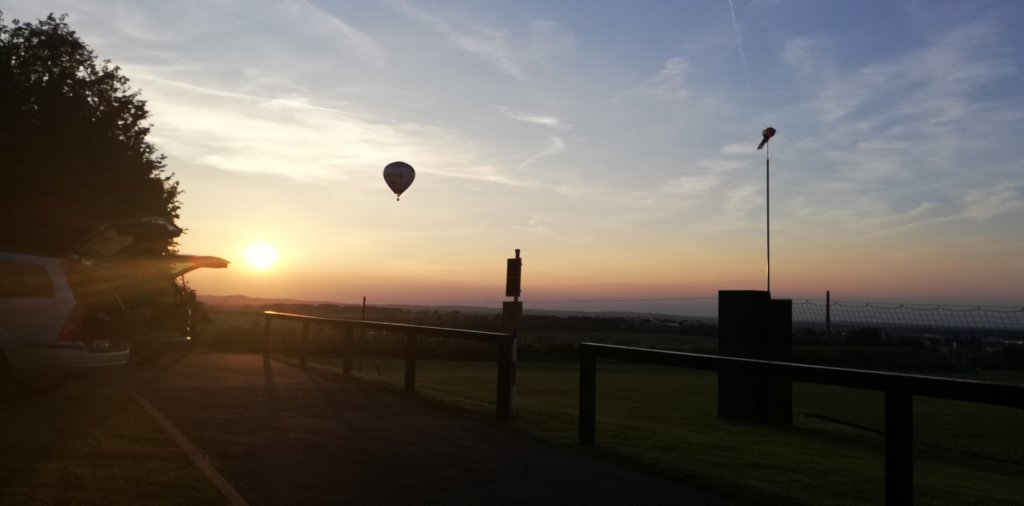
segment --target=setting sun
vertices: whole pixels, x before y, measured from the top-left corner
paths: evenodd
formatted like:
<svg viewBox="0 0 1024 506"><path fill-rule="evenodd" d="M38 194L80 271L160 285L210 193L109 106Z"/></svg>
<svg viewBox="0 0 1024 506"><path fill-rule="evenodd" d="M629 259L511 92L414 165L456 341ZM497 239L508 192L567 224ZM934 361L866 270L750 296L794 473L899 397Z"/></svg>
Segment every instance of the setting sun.
<svg viewBox="0 0 1024 506"><path fill-rule="evenodd" d="M264 270L268 269L274 265L278 258L278 252L272 245L265 243L258 243L250 246L246 251L245 256L248 263L251 267L260 270Z"/></svg>

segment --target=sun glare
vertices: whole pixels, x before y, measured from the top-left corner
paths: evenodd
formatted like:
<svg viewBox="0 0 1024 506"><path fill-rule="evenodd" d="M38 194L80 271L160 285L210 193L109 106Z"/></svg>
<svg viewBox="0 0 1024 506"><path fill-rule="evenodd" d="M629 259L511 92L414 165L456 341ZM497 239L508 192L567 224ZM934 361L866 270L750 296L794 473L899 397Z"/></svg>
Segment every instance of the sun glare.
<svg viewBox="0 0 1024 506"><path fill-rule="evenodd" d="M246 251L245 256L247 261L250 266L258 270L266 270L272 267L276 262L278 258L278 252L272 245L265 243L258 243L250 246Z"/></svg>

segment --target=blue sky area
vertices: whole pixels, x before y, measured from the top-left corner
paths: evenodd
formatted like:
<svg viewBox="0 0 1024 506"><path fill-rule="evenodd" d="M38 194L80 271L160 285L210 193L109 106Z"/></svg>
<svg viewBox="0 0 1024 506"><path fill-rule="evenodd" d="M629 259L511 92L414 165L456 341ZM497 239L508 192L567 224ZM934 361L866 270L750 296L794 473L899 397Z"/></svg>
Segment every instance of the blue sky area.
<svg viewBox="0 0 1024 506"><path fill-rule="evenodd" d="M1024 1L824 1L798 0L419 2L192 1L147 2L17 0L3 2L4 17L29 20L61 12L100 58L113 59L149 103L154 141L185 188L182 250L235 259L231 270L193 274L193 284L203 292L324 299L423 302L502 300L504 257L524 250L524 300L714 297L718 290L765 288L765 152L754 149L767 125L779 129L771 144L772 293L777 297L822 298L826 289L842 300L1024 305L1024 164L1018 151L1024 124ZM397 159L415 166L418 178L397 204L380 177L383 166ZM244 252L254 243L269 243L281 254L272 269L246 265Z"/></svg>

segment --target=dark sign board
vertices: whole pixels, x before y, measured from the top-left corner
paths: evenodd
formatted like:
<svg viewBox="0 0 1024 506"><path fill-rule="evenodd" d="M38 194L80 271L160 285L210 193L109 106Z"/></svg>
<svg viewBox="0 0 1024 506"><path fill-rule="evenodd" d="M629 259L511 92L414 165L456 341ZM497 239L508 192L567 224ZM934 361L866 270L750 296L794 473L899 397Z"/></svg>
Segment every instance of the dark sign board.
<svg viewBox="0 0 1024 506"><path fill-rule="evenodd" d="M518 297L521 293L521 282L522 258L508 258L507 263L506 290L505 295L511 297Z"/></svg>

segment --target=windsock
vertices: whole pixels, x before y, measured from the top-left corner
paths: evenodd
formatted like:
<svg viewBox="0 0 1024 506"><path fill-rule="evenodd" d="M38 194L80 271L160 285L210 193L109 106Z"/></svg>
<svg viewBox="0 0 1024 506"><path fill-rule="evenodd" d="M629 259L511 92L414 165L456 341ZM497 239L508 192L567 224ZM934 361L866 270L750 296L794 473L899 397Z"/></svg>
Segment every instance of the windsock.
<svg viewBox="0 0 1024 506"><path fill-rule="evenodd" d="M761 150L775 134L776 130L772 127L768 127L761 132L763 137L760 143L757 147L757 150Z"/></svg>

